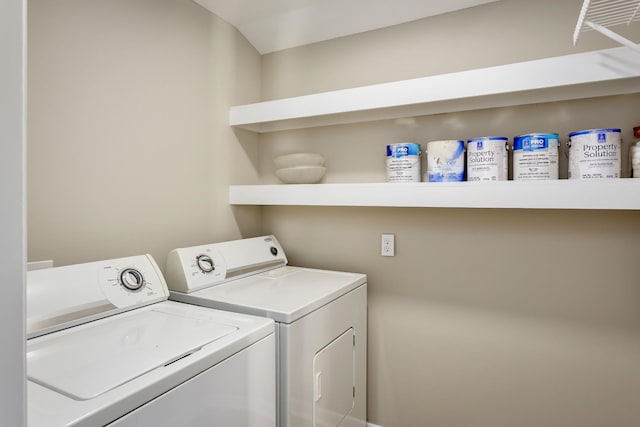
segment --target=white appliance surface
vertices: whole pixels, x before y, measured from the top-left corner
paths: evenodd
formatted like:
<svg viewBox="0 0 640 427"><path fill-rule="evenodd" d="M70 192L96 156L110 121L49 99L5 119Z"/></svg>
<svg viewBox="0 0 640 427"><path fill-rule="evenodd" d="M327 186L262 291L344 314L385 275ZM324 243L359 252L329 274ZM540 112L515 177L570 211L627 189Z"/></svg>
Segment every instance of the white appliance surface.
<svg viewBox="0 0 640 427"><path fill-rule="evenodd" d="M149 254L32 271L28 271L27 290L27 337L29 338L146 305L166 300L168 296L167 286L153 258ZM130 289L123 285L122 280L125 280Z"/></svg>
<svg viewBox="0 0 640 427"><path fill-rule="evenodd" d="M286 265L287 259L281 246L273 235L253 238L172 250L168 255L166 273L167 281L171 283L171 288L175 291L188 293L272 269Z"/></svg>
<svg viewBox="0 0 640 427"><path fill-rule="evenodd" d="M284 251L273 235L254 238L173 250L167 258L167 279L171 299L196 305L273 318L277 322L278 376L278 425L282 427L365 427L366 421L367 275L361 274L287 266ZM229 273L229 267L242 275ZM248 256L244 260L242 255L245 249Z"/></svg>
<svg viewBox="0 0 640 427"><path fill-rule="evenodd" d="M358 287L330 303L290 324L278 323L279 396L280 400L279 415L280 427L301 427L305 426L324 427L364 427L366 423L367 284Z"/></svg>
<svg viewBox="0 0 640 427"><path fill-rule="evenodd" d="M222 421L223 425L275 426L275 328L273 320L167 301L140 304L147 294L154 302L160 294L168 295L162 276L150 256L145 256L52 269L35 271L36 277L28 276L27 287L34 283L37 293L32 288L27 303L34 317L47 319L42 329L34 332L36 336L27 340L28 426L48 426L57 425L90 426L111 424L168 426L199 425ZM113 265L120 265L118 278L115 283L102 280ZM68 298L51 298L55 289L72 292L78 288L78 295ZM108 307L97 316L91 301L102 301L98 306ZM95 291L106 287L112 298ZM120 293L123 281L133 288ZM47 304L40 298L49 298L51 309L43 311ZM40 293L47 284L51 289ZM131 298L122 297L127 293L133 293ZM116 304L102 302L115 299Z"/></svg>
<svg viewBox="0 0 640 427"><path fill-rule="evenodd" d="M215 308L241 312L271 318L278 322L290 323L306 315L365 283L367 277L362 274L285 266L187 294L171 291L171 298L178 301L197 304Z"/></svg>
<svg viewBox="0 0 640 427"><path fill-rule="evenodd" d="M50 388L77 400L84 400L94 398L135 378L187 355L218 339L238 330L238 328L208 320L181 316L158 308L125 314L101 323L76 327L64 333L50 335L29 346L29 380Z"/></svg>

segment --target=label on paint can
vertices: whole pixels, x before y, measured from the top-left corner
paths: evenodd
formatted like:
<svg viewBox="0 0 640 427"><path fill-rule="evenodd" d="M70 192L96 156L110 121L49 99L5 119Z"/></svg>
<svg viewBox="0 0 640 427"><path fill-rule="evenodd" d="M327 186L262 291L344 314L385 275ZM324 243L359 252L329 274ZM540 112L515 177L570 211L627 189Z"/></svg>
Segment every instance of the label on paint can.
<svg viewBox="0 0 640 427"><path fill-rule="evenodd" d="M541 180L558 179L558 156L559 136L555 133L533 133L514 137L513 154L513 180Z"/></svg>
<svg viewBox="0 0 640 427"><path fill-rule="evenodd" d="M630 147L630 154L629 154L631 166L632 176L634 178L640 178L640 142L637 142Z"/></svg>
<svg viewBox="0 0 640 427"><path fill-rule="evenodd" d="M569 156L568 179L590 179L619 178L621 167L621 129L592 129L575 132L569 134Z"/></svg>
<svg viewBox="0 0 640 427"><path fill-rule="evenodd" d="M508 147L508 138L504 137L482 137L480 138L474 138L467 141L467 181L500 181L508 179Z"/></svg>
<svg viewBox="0 0 640 427"><path fill-rule="evenodd" d="M420 182L421 170L420 159L421 149L420 144L410 143L399 143L395 144L387 145L386 152L387 182L399 183L402 182Z"/></svg>
<svg viewBox="0 0 640 427"><path fill-rule="evenodd" d="M453 182L464 181L464 154L465 152L464 141L458 140L446 140L442 141L432 141L427 143L427 170L424 180L430 182Z"/></svg>

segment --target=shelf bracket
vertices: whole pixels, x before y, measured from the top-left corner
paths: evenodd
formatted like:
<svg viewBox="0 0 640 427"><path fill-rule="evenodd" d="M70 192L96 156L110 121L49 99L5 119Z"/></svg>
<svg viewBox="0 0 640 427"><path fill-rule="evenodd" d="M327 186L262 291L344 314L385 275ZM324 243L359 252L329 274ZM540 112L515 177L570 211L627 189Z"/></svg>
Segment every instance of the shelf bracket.
<svg viewBox="0 0 640 427"><path fill-rule="evenodd" d="M581 32L592 29L617 42L640 53L640 45L622 36L607 27L623 24L630 25L632 21L640 20L640 0L620 0L613 2L606 0L584 0L574 32L573 39L574 46L576 45Z"/></svg>
<svg viewBox="0 0 640 427"><path fill-rule="evenodd" d="M605 36L610 38L615 41L640 53L640 46L632 41L605 27L590 21L586 21L584 24L597 31Z"/></svg>

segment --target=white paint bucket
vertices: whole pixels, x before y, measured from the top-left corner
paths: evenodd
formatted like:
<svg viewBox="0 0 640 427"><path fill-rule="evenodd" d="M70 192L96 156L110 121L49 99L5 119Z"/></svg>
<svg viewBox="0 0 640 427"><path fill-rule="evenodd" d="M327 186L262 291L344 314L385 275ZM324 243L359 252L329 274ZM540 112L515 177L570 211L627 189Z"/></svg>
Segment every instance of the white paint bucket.
<svg viewBox="0 0 640 427"><path fill-rule="evenodd" d="M559 137L557 133L532 133L514 137L513 152L513 180L547 180L558 179L559 175L558 171L559 149Z"/></svg>
<svg viewBox="0 0 640 427"><path fill-rule="evenodd" d="M421 172L421 164L420 160L421 150L420 144L406 142L387 145L386 152L387 182L399 183L406 182L420 182Z"/></svg>
<svg viewBox="0 0 640 427"><path fill-rule="evenodd" d="M500 181L508 179L508 138L504 137L481 137L471 139L467 141L467 181Z"/></svg>
<svg viewBox="0 0 640 427"><path fill-rule="evenodd" d="M435 182L451 182L464 181L464 169L465 152L464 141L458 140L444 140L442 141L432 141L427 143L426 158L427 156L427 171L425 174L424 181Z"/></svg>
<svg viewBox="0 0 640 427"><path fill-rule="evenodd" d="M637 126L633 128L633 134L636 139L636 142L632 143L629 150L629 165L630 177L635 178L640 178L640 140L637 139L640 138L640 127Z"/></svg>
<svg viewBox="0 0 640 427"><path fill-rule="evenodd" d="M619 178L621 169L621 129L591 129L570 133L568 145L569 149L569 156L568 179L590 179Z"/></svg>

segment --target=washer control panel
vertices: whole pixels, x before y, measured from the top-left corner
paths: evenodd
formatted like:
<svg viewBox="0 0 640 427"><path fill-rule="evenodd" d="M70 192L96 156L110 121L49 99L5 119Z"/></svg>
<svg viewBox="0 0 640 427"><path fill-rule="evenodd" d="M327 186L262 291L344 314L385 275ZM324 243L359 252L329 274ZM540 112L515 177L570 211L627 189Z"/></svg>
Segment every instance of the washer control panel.
<svg viewBox="0 0 640 427"><path fill-rule="evenodd" d="M28 337L39 335L145 305L166 300L169 294L165 281L153 258L149 254L131 257L32 271L27 275L27 327Z"/></svg>
<svg viewBox="0 0 640 427"><path fill-rule="evenodd" d="M195 291L243 277L287 265L287 260L282 248L274 236L259 237L177 249L170 252L167 259L166 277L168 286L172 291L187 293Z"/></svg>
<svg viewBox="0 0 640 427"><path fill-rule="evenodd" d="M168 291L161 275L149 258L143 256L118 259L103 262L99 270L99 283L103 293L112 304L119 308L133 307L147 304L168 298Z"/></svg>
<svg viewBox="0 0 640 427"><path fill-rule="evenodd" d="M227 266L224 258L220 251L216 249L215 245L204 245L195 247L177 249L171 252L167 259L167 267L166 271L167 283L171 290L183 292L188 292L224 282L227 275Z"/></svg>

